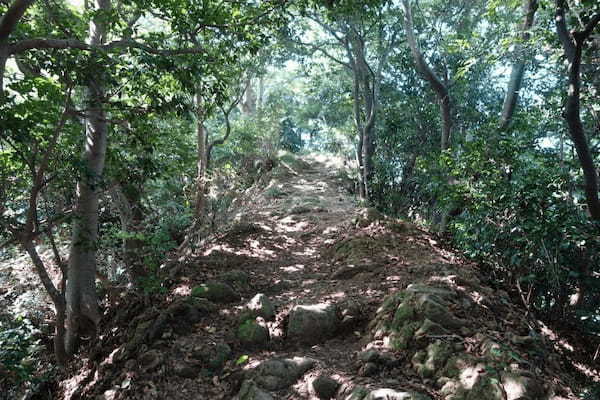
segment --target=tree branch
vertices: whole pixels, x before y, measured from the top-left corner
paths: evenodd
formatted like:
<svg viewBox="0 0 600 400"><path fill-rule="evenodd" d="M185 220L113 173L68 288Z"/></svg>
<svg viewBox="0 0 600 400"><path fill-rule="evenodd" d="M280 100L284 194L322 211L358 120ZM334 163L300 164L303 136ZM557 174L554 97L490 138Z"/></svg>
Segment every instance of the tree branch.
<svg viewBox="0 0 600 400"><path fill-rule="evenodd" d="M5 14L0 20L0 43L3 43L7 41L10 35L14 30L28 8L33 4L35 0L16 0L10 7Z"/></svg>
<svg viewBox="0 0 600 400"><path fill-rule="evenodd" d="M80 40L76 39L54 39L35 38L31 39L26 39L9 45L8 52L11 55L17 54L34 49L76 49L88 51L97 50L109 50L119 48L134 48L139 49L151 54L166 56L193 54L207 54L206 49L199 47L194 47L171 49L157 49L143 43L130 39L119 40L108 43L104 45L91 45Z"/></svg>

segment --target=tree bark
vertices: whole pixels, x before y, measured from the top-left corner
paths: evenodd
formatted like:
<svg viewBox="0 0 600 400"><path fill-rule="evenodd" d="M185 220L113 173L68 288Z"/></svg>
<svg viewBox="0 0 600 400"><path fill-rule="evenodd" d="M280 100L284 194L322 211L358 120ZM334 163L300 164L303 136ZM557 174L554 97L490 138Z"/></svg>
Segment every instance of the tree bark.
<svg viewBox="0 0 600 400"><path fill-rule="evenodd" d="M557 0L555 18L557 33L562 44L569 64L568 73L568 94L565 109L565 116L571 138L574 144L584 177L585 191L589 214L594 221L600 221L600 208L598 176L580 115L581 67L582 52L584 44L600 21L600 14L593 15L583 31L568 33L565 17L566 2L562 0Z"/></svg>
<svg viewBox="0 0 600 400"><path fill-rule="evenodd" d="M505 97L499 126L499 130L505 130L509 125L511 121L518 102L519 92L521 88L525 70L525 65L523 53L523 45L517 44L515 52L516 60L513 64ZM531 35L529 31L533 25L538 5L538 0L524 0L523 7L525 14L525 19L522 26L519 39L524 42L528 41Z"/></svg>
<svg viewBox="0 0 600 400"><path fill-rule="evenodd" d="M98 232L98 210L99 192L104 167L107 141L107 118L103 103L106 96L103 77L106 71L98 70L93 73L86 89L88 108L86 115L86 137L83 158L84 170L77 184L77 194L68 269L66 300L67 305L65 347L68 355L72 356L77 350L79 338L85 327L95 331L100 320L97 295L95 285ZM95 19L90 25L90 45L102 45L106 39L106 24L100 19ZM98 10L109 10L111 6L110 0L96 0Z"/></svg>

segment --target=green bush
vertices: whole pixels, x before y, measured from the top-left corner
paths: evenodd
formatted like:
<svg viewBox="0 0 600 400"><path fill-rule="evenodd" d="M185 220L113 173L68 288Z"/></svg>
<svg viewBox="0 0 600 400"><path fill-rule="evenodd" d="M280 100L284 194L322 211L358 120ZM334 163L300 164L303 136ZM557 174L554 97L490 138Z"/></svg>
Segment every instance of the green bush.
<svg viewBox="0 0 600 400"><path fill-rule="evenodd" d="M30 320L20 317L14 319L9 316L0 317L0 387L4 387L17 386L26 382L31 382L35 380L33 375L37 368L36 356L39 350L40 342L35 336L37 332Z"/></svg>
<svg viewBox="0 0 600 400"><path fill-rule="evenodd" d="M531 145L514 138L505 138L499 146L492 146L484 139L467 144L465 153L456 161L448 160L454 181L451 185L445 184L438 194L442 206L455 212L451 227L455 244L469 256L490 266L497 275L513 287L520 286L526 290L532 289L533 307L550 317L572 317L588 329L598 332L600 328L595 318L600 302L598 291L600 284L594 273L599 264L600 242L597 235L598 227L589 220L581 205L581 194L576 191L572 176L561 167L557 156L550 152L532 149ZM568 308L569 298L581 285L586 289L582 305L575 310Z"/></svg>

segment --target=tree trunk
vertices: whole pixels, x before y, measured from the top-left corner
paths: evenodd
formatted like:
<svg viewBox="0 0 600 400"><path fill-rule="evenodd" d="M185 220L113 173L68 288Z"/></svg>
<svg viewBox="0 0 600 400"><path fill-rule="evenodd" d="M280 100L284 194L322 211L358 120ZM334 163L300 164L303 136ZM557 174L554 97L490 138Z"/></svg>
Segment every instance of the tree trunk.
<svg viewBox="0 0 600 400"><path fill-rule="evenodd" d="M593 220L600 221L600 203L598 195L599 186L598 183L598 177L580 116L580 71L583 41L577 42L575 53L575 57L570 66L569 77L569 88L565 115L569 129L578 157L584 176L586 198L589 212Z"/></svg>
<svg viewBox="0 0 600 400"><path fill-rule="evenodd" d="M64 293L60 292L52 282L46 271L46 268L30 238L26 238L20 242L29 255L33 263L37 273L46 291L52 300L55 307L55 313L56 317L55 322L54 351L57 361L60 366L66 366L68 360L68 356L65 347L65 323L66 307Z"/></svg>
<svg viewBox="0 0 600 400"><path fill-rule="evenodd" d="M257 97L252 84L252 79L248 78L246 83L245 88L244 98L241 104L241 108L243 113L247 115L254 115L256 111L257 107Z"/></svg>
<svg viewBox="0 0 600 400"><path fill-rule="evenodd" d="M6 63L8 59L8 56L6 48L1 45L0 46L0 99L1 101L4 97L4 76L6 68Z"/></svg>
<svg viewBox="0 0 600 400"><path fill-rule="evenodd" d="M452 116L451 104L448 89L427 63L424 58L417 42L413 25L412 11L409 0L403 0L403 5L405 13L405 28L408 44L412 54L418 72L428 81L436 95L439 103L442 122L442 131L440 145L442 151L447 150L450 146L452 123Z"/></svg>
<svg viewBox="0 0 600 400"><path fill-rule="evenodd" d="M123 188L119 186L114 187L111 191L111 197L119 215L121 226L121 230L126 234L122 244L123 258L129 282L136 287L139 285L140 279L146 276L146 274L142 260L142 252L144 245L144 241L135 236L140 230L143 220L143 214L140 196L140 191L133 185L126 185Z"/></svg>
<svg viewBox="0 0 600 400"><path fill-rule="evenodd" d="M77 351L79 339L84 330L95 331L100 320L95 284L96 268L96 257L98 234L98 196L104 167L107 141L107 119L103 104L106 96L103 79L104 71L100 70L93 73L93 79L88 82L86 91L88 111L86 113L86 137L83 158L83 170L77 185L77 195L72 232L72 239L69 258L66 297L66 329L65 346L67 354L71 356ZM90 44L95 45L103 44L106 38L106 26L99 17L90 24ZM110 0L97 0L97 9L110 10Z"/></svg>
<svg viewBox="0 0 600 400"><path fill-rule="evenodd" d="M523 54L523 45L517 44L515 52L516 60L513 64L504 102L499 126L500 130L504 130L509 126L515 111L524 75L525 67L525 58ZM530 37L530 30L533 25L535 16L538 6L538 0L524 0L523 7L525 14L525 19L521 31L520 40L524 42L528 41Z"/></svg>
<svg viewBox="0 0 600 400"><path fill-rule="evenodd" d="M202 98L198 88L195 95L196 121L197 149L197 168L196 191L195 216L198 219L204 218L206 203L207 177L207 137L206 130L204 126L204 112Z"/></svg>
<svg viewBox="0 0 600 400"><path fill-rule="evenodd" d="M583 171L586 200L591 218L595 221L600 221L600 208L598 176L587 140L580 114L581 68L582 53L584 44L600 21L600 13L592 16L583 31L569 33L566 25L565 12L566 5L564 0L557 0L555 20L558 35L564 49L569 64L568 75L568 95L565 107L565 116L571 138L574 144L581 167Z"/></svg>

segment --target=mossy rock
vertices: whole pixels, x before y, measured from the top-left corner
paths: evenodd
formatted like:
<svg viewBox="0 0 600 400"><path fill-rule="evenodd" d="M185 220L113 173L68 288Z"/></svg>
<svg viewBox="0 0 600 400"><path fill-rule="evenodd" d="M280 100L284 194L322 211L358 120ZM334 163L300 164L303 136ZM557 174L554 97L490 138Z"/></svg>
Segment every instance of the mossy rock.
<svg viewBox="0 0 600 400"><path fill-rule="evenodd" d="M191 358L202 361L202 362L206 367L206 371L209 375L220 372L229 358L231 357L232 353L230 346L225 343L217 343L213 345L206 346L191 353Z"/></svg>
<svg viewBox="0 0 600 400"><path fill-rule="evenodd" d="M305 161L291 154L287 153L280 156L279 159L280 163L282 163L286 165L293 170L298 171L308 170L312 168L312 165Z"/></svg>
<svg viewBox="0 0 600 400"><path fill-rule="evenodd" d="M354 388L348 397L346 397L346 400L362 400L366 398L366 397L369 393L368 389L362 386L357 386L359 387Z"/></svg>
<svg viewBox="0 0 600 400"><path fill-rule="evenodd" d="M225 303L240 301L240 295L230 286L225 283L215 281L211 281L193 288L191 294L194 297L206 298L207 299L219 303Z"/></svg>
<svg viewBox="0 0 600 400"><path fill-rule="evenodd" d="M446 362L452 353L451 346L439 340L437 340L427 346L426 350L415 353L411 361L414 369L416 370L418 374L424 378L430 378L435 375L439 375L440 370L445 366Z"/></svg>
<svg viewBox="0 0 600 400"><path fill-rule="evenodd" d="M390 335L390 345L392 349L399 350L404 350L408 349L410 344L412 343L413 337L415 333L419 327L419 322L411 322L405 324L395 331Z"/></svg>
<svg viewBox="0 0 600 400"><path fill-rule="evenodd" d="M407 321L411 321L416 315L415 308L409 298L400 304L395 313L393 318L392 327L397 330L401 329L401 328Z"/></svg>
<svg viewBox="0 0 600 400"><path fill-rule="evenodd" d="M237 334L238 338L242 344L254 347L264 347L268 342L270 338L268 329L260 324L254 320L247 320L243 323L242 323L238 329Z"/></svg>

